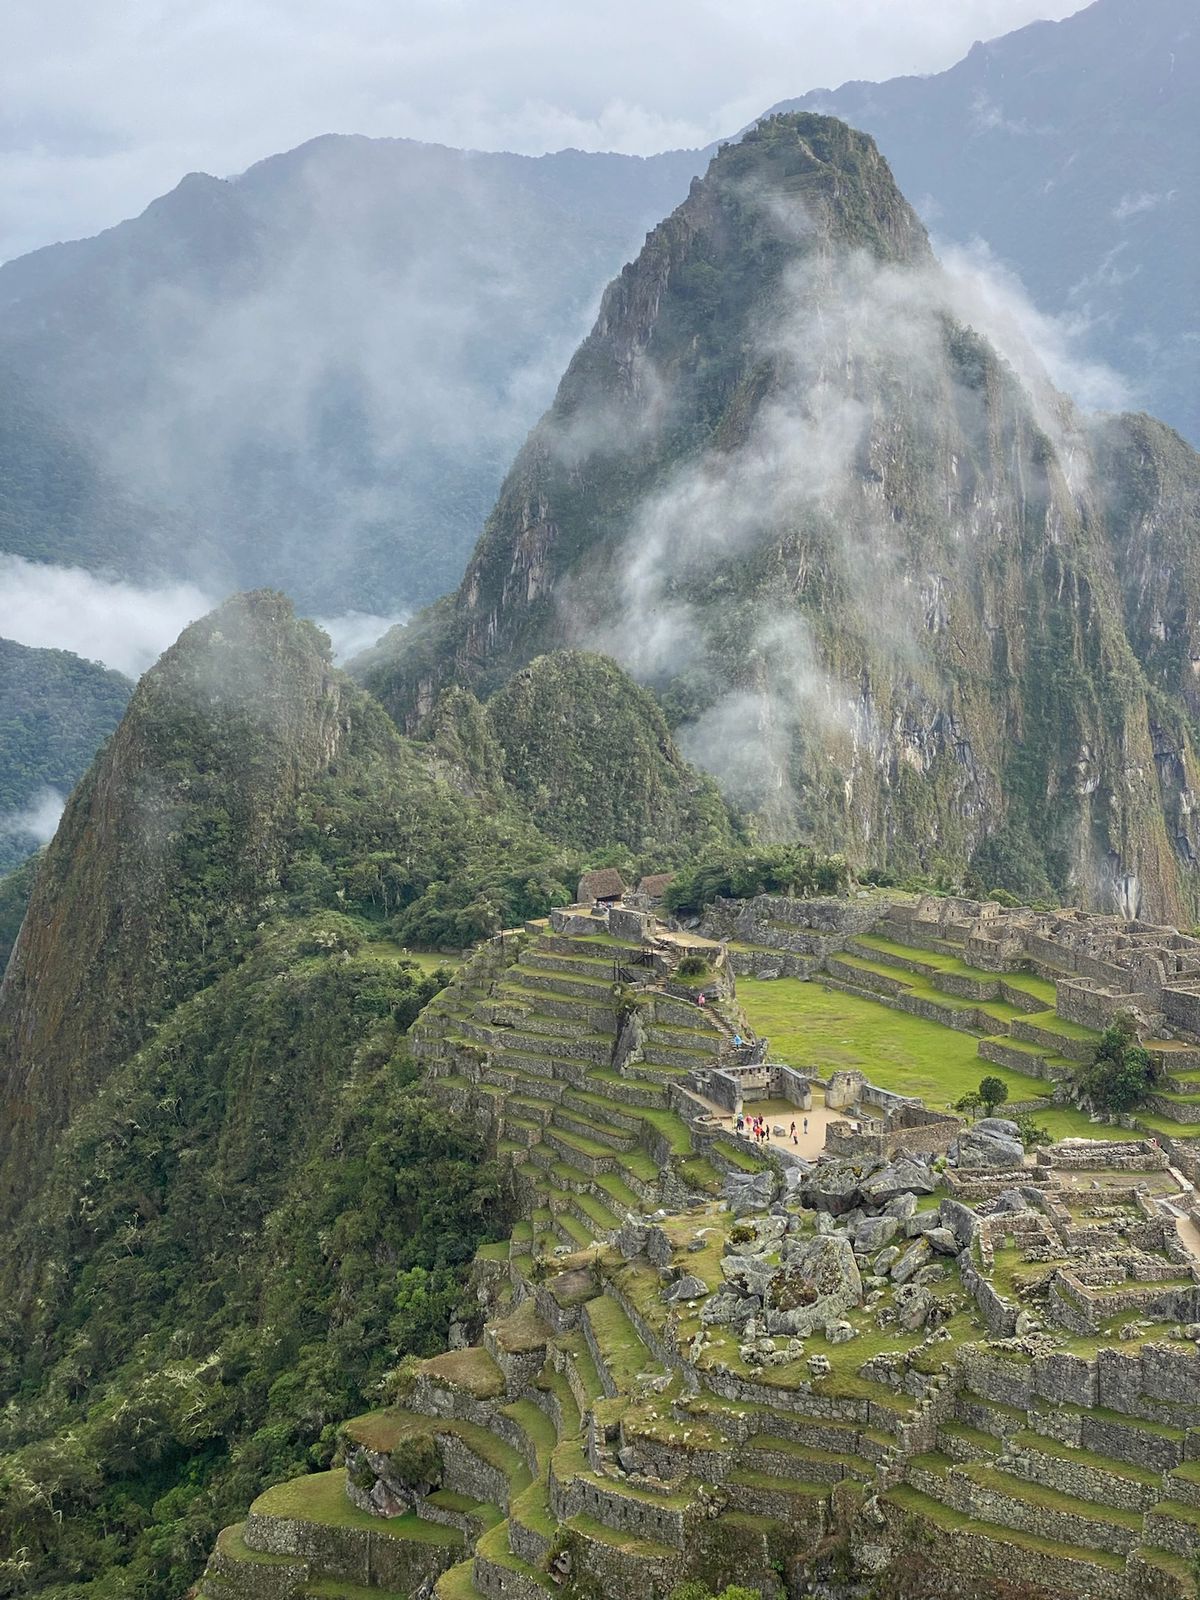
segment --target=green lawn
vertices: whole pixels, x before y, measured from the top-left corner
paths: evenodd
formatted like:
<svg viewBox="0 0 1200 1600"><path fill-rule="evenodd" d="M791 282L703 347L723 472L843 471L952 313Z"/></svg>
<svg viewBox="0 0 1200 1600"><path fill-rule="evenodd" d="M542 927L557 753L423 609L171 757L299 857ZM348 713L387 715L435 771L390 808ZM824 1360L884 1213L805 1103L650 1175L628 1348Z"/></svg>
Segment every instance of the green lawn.
<svg viewBox="0 0 1200 1600"><path fill-rule="evenodd" d="M1013 1101L1044 1097L1050 1085L983 1060L977 1055L977 1038L856 996L828 989L816 982L782 978L769 980L740 979L737 995L756 1034L768 1036L770 1056L823 1077L837 1069L859 1069L875 1084L898 1093L919 1096L938 1110L977 1086L983 1076L996 1076L1006 1083Z"/></svg>
<svg viewBox="0 0 1200 1600"><path fill-rule="evenodd" d="M421 950L405 947L390 939L378 939L371 942L367 948L374 953L411 962L418 967L423 974L427 975L439 968L444 968L452 972L463 962L462 954Z"/></svg>
<svg viewBox="0 0 1200 1600"><path fill-rule="evenodd" d="M354 1528L418 1542L450 1546L462 1545L462 1536L456 1530L420 1520L413 1514L387 1520L361 1511L351 1504L345 1493L346 1473L338 1469L291 1480L268 1489L251 1507L255 1515L315 1522L334 1527Z"/></svg>

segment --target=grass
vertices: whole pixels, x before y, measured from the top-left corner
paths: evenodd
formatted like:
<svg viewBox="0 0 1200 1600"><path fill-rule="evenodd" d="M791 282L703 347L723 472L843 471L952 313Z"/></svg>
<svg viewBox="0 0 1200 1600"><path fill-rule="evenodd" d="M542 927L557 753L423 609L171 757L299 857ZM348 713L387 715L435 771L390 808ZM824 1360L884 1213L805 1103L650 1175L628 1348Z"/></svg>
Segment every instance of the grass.
<svg viewBox="0 0 1200 1600"><path fill-rule="evenodd" d="M463 955L437 951L421 950L405 947L390 939L372 940L367 948L374 953L409 962L417 966L423 975L428 975L441 968L454 972L463 961Z"/></svg>
<svg viewBox="0 0 1200 1600"><path fill-rule="evenodd" d="M361 1511L350 1502L345 1493L345 1470L336 1469L284 1482L269 1489L253 1503L253 1515L319 1523L325 1526L359 1529L415 1542L454 1548L462 1545L462 1535L457 1530L422 1521L412 1514L390 1519L382 1518Z"/></svg>
<svg viewBox="0 0 1200 1600"><path fill-rule="evenodd" d="M1143 1520L1141 1512L1117 1508L1080 1499L1053 1488L1017 1477L984 1463L974 1462L966 1464L958 1469L983 1487L1012 1498L1028 1502L1059 1513L1140 1532Z"/></svg>
<svg viewBox="0 0 1200 1600"><path fill-rule="evenodd" d="M672 1547L629 1534L610 1529L596 1519L586 1514L577 1514L566 1526L586 1539L600 1543L645 1560L678 1560L678 1552Z"/></svg>
<svg viewBox="0 0 1200 1600"><path fill-rule="evenodd" d="M438 1580L434 1591L439 1600L481 1600L481 1595L474 1582L474 1559L470 1558L448 1569Z"/></svg>
<svg viewBox="0 0 1200 1600"><path fill-rule="evenodd" d="M873 1084L902 1094L918 1096L937 1109L976 1089L983 1076L996 1076L1007 1085L1011 1100L1042 1098L1047 1086L1039 1080L987 1062L978 1056L976 1037L854 995L831 990L815 982L784 978L769 980L742 979L738 986L738 996L756 1033L769 1037L772 1057L822 1077L837 1069L860 1069Z"/></svg>
<svg viewBox="0 0 1200 1600"><path fill-rule="evenodd" d="M479 1346L449 1352L424 1362L423 1370L429 1377L466 1390L479 1399L495 1398L504 1392L505 1384L503 1374L487 1351Z"/></svg>
<svg viewBox="0 0 1200 1600"><path fill-rule="evenodd" d="M589 1302L584 1313L588 1320L605 1365L619 1392L626 1393L634 1387L638 1375L644 1372L658 1372L662 1369L643 1342L623 1309L614 1298L606 1294Z"/></svg>
<svg viewBox="0 0 1200 1600"><path fill-rule="evenodd" d="M978 1520L963 1512L957 1511L906 1485L900 1485L888 1490L884 1499L901 1509L933 1523L947 1532L980 1536L1002 1543L1009 1543L1041 1554L1100 1566L1114 1572L1124 1572L1125 1559L1102 1551L1070 1545Z"/></svg>

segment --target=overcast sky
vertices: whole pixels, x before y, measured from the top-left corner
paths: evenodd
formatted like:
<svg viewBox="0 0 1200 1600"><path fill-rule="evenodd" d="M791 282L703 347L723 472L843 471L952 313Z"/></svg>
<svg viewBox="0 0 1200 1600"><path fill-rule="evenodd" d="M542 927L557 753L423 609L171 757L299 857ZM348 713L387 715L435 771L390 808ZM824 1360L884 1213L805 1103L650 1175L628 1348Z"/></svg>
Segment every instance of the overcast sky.
<svg viewBox="0 0 1200 1600"><path fill-rule="evenodd" d="M537 153L566 146L642 153L705 142L736 129L776 100L847 80L940 70L959 58L975 39L998 35L1039 17L1059 18L1081 8L1078 0L603 0L221 0L4 0L0 10L0 260L58 239L85 235L135 213L192 169L227 176L268 155L328 131L411 137L473 147Z"/></svg>

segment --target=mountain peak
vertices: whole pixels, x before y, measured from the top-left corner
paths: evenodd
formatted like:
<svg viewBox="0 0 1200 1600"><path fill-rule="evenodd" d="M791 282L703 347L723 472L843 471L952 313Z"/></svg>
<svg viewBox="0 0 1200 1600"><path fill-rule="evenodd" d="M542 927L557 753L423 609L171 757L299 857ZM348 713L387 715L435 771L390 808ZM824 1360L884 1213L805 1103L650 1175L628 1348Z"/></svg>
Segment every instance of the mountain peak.
<svg viewBox="0 0 1200 1600"><path fill-rule="evenodd" d="M35 1152L130 1049L162 1010L202 984L214 961L229 957L239 928L252 925L275 882L283 823L301 786L330 765L345 735L347 683L331 668L329 642L313 624L296 619L286 596L264 591L235 596L191 626L142 679L112 740L72 795L43 863L0 993L0 1040L4 1047L1 1126L21 1142L23 1170L36 1167Z"/></svg>

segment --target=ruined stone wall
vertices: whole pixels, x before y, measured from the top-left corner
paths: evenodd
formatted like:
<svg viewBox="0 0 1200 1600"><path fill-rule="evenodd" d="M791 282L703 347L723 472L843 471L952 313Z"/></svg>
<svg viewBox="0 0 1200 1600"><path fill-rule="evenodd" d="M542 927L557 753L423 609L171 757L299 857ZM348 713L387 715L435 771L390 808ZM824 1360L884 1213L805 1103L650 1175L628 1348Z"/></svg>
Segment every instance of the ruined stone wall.
<svg viewBox="0 0 1200 1600"><path fill-rule="evenodd" d="M379 1530L337 1526L275 1517L259 1518L251 1511L245 1526L244 1538L248 1547L270 1555L295 1556L313 1561L321 1570L358 1586L373 1584L393 1594L411 1594L427 1579L435 1577L453 1561L457 1552L436 1546L417 1544L390 1536L383 1521Z"/></svg>

